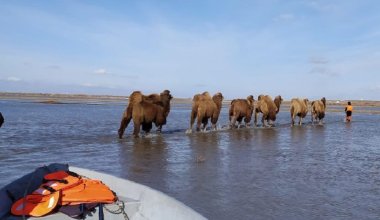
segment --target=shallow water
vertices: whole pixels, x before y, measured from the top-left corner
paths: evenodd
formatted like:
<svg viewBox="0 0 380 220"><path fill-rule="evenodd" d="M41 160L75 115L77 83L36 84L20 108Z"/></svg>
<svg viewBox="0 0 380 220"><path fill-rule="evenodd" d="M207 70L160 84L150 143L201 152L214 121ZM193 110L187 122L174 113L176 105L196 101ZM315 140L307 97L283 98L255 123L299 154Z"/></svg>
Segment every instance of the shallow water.
<svg viewBox="0 0 380 220"><path fill-rule="evenodd" d="M324 126L310 125L310 117L306 117L304 126L290 127L289 112L280 112L275 128L246 128L203 133L184 134L189 122L190 105L174 105L162 134L152 134L147 137L135 139L131 137L132 125L126 130L126 135L121 141L117 137L117 131L124 105L118 104L97 105L75 104L50 105L15 101L0 101L0 109L6 120L0 132L0 187L42 165L54 162L59 162L105 172L150 186L178 199L210 219L380 219L380 146L379 128L380 115L354 114L352 124L343 123L344 113L327 113ZM223 109L219 125L227 125L227 109Z"/></svg>

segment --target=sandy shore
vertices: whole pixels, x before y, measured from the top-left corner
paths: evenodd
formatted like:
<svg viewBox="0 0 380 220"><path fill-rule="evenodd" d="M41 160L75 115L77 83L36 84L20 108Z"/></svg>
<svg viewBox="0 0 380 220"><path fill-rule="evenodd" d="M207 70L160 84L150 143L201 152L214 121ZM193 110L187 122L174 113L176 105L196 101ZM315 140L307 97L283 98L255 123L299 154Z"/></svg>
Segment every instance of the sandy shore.
<svg viewBox="0 0 380 220"><path fill-rule="evenodd" d="M128 100L128 96L95 95L77 94L58 94L36 93L12 93L0 92L0 100L22 100L41 103L48 104L77 104L75 103L101 104L112 103L127 104ZM362 100L350 100L355 109L355 112L360 113L380 114L380 101ZM327 112L342 112L346 104L346 101L331 100L327 100ZM187 98L173 98L172 104L191 104L191 99ZM281 106L281 111L289 111L290 105L290 100L285 100ZM230 100L224 100L224 106L227 107L229 106Z"/></svg>

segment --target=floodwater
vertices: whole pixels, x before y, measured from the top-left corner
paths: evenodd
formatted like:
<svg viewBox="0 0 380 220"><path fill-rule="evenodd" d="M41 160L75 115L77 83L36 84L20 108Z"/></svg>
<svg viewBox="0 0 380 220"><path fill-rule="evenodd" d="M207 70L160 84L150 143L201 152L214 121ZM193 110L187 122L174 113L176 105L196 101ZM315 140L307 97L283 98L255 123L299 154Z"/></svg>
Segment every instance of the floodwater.
<svg viewBox="0 0 380 220"><path fill-rule="evenodd" d="M168 119L168 123L163 129L163 133L135 139L131 135L133 125L129 126L123 139L119 141L117 134L120 118L126 105L114 103L99 105L77 104L62 104L52 105L14 101L0 101L0 109L6 120L0 132L0 187L42 165L57 162L66 163L75 166L93 169L129 179L161 191L181 201L210 219L380 219L380 141L379 130L380 115L354 114L352 123L343 123L344 113L327 113L324 126L310 125L310 115L306 118L304 126L290 127L289 112L280 112L274 128L246 128L203 133L184 134L189 122L190 105L173 105ZM219 125L226 125L228 121L227 109L223 108Z"/></svg>

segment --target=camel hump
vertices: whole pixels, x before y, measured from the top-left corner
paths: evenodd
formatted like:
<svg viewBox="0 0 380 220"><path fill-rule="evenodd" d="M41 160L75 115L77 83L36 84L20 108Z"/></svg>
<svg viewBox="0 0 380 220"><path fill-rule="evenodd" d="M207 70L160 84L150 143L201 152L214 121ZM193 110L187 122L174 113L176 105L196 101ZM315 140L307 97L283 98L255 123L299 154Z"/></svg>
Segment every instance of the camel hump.
<svg viewBox="0 0 380 220"><path fill-rule="evenodd" d="M291 99L291 101L292 105L294 102L294 104L298 103L302 103L305 101L302 99L298 98L295 98Z"/></svg>
<svg viewBox="0 0 380 220"><path fill-rule="evenodd" d="M143 93L142 95L141 91L134 91L134 93L133 91L129 97L129 102L133 104L140 103L143 99Z"/></svg>
<svg viewBox="0 0 380 220"><path fill-rule="evenodd" d="M298 98L292 98L291 100L291 104L292 103L298 102Z"/></svg>
<svg viewBox="0 0 380 220"><path fill-rule="evenodd" d="M201 94L201 95L206 98L211 98L211 96L209 92L206 91Z"/></svg>
<svg viewBox="0 0 380 220"><path fill-rule="evenodd" d="M267 100L272 100L272 97L268 95L265 95L263 98Z"/></svg>
<svg viewBox="0 0 380 220"><path fill-rule="evenodd" d="M210 100L212 99L210 94L207 92L203 92L202 94L198 94L194 95L193 100L195 102L203 101L206 100Z"/></svg>
<svg viewBox="0 0 380 220"><path fill-rule="evenodd" d="M151 94L147 96L147 99L150 101L156 102L160 101L160 96L157 94Z"/></svg>

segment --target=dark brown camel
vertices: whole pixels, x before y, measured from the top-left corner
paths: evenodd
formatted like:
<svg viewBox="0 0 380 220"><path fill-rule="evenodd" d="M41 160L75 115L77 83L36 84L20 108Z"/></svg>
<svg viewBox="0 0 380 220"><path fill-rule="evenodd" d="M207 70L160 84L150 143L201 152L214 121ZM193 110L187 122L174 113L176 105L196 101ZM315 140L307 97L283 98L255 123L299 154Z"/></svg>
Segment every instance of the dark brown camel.
<svg viewBox="0 0 380 220"><path fill-rule="evenodd" d="M143 95L140 91L134 91L129 97L129 102L127 107L123 114L119 130L118 129L119 138L121 139L128 124L133 118L134 126L134 136L138 137L141 124L143 131L148 133L151 129L154 122L157 127L157 131L160 132L162 128L162 126L166 124L166 119L170 111L170 101L172 97L169 90L165 90L159 94L152 94L147 96Z"/></svg>
<svg viewBox="0 0 380 220"><path fill-rule="evenodd" d="M246 127L250 127L250 123L252 116L254 108L254 97L251 95L244 99L235 99L231 101L229 112L230 127L235 129L235 124L237 120L238 122L238 128L240 128L241 123L244 117L245 125Z"/></svg>

